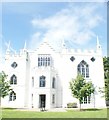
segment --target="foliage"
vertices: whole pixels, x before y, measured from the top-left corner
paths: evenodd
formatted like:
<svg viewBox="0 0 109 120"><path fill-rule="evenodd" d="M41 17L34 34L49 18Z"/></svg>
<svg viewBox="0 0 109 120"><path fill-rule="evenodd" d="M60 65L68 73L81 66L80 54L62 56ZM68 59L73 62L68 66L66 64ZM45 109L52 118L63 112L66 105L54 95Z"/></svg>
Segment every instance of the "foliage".
<svg viewBox="0 0 109 120"><path fill-rule="evenodd" d="M7 77L7 75L2 71L0 74L0 99L2 97L3 98L9 94L9 92L13 89L11 89L8 81L6 81Z"/></svg>
<svg viewBox="0 0 109 120"><path fill-rule="evenodd" d="M105 84L105 88L104 88L101 90L100 88L100 92L105 94L105 98L106 102L108 102L107 106L109 106L109 57L104 57L103 60L104 70L104 74Z"/></svg>
<svg viewBox="0 0 109 120"><path fill-rule="evenodd" d="M107 79L109 78L109 57L104 57L103 59L104 71L104 78Z"/></svg>
<svg viewBox="0 0 109 120"><path fill-rule="evenodd" d="M73 102L74 103L69 103L67 104L67 108L77 108L77 103Z"/></svg>
<svg viewBox="0 0 109 120"><path fill-rule="evenodd" d="M77 79L75 79L71 81L70 82L70 88L72 92L72 95L79 100L80 106L80 110L81 108L81 104L83 101L83 97L86 98L86 97L92 95L90 94L94 93L94 89L95 90L93 85L92 82L86 82L86 81L82 75L80 74L78 74L76 78Z"/></svg>
<svg viewBox="0 0 109 120"><path fill-rule="evenodd" d="M105 98L107 102L108 103L106 103L108 107L109 105L109 78L105 80Z"/></svg>

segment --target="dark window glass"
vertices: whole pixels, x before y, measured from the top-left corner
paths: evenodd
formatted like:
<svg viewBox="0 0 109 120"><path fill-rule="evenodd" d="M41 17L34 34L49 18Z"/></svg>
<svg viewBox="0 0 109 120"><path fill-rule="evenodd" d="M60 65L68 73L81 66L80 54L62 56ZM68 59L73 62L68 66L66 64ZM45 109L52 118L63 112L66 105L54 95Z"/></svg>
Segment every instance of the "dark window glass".
<svg viewBox="0 0 109 120"><path fill-rule="evenodd" d="M34 87L34 77L32 77L32 87Z"/></svg>
<svg viewBox="0 0 109 120"><path fill-rule="evenodd" d="M42 56L41 59L41 65L40 66L44 65L42 63Z"/></svg>
<svg viewBox="0 0 109 120"><path fill-rule="evenodd" d="M91 102L91 97L89 96L85 97L84 97L82 101L82 104L90 104Z"/></svg>
<svg viewBox="0 0 109 120"><path fill-rule="evenodd" d="M45 66L47 66L47 58L46 56L46 61Z"/></svg>
<svg viewBox="0 0 109 120"><path fill-rule="evenodd" d="M50 58L48 56L48 66L50 66Z"/></svg>
<svg viewBox="0 0 109 120"><path fill-rule="evenodd" d="M52 88L55 88L55 81L56 83L55 77L53 77L52 82Z"/></svg>
<svg viewBox="0 0 109 120"><path fill-rule="evenodd" d="M45 67L50 66L51 62L49 55L39 55L38 58L38 67L45 66Z"/></svg>
<svg viewBox="0 0 109 120"><path fill-rule="evenodd" d="M15 75L12 75L11 79L10 77L10 84L17 84L17 77Z"/></svg>
<svg viewBox="0 0 109 120"><path fill-rule="evenodd" d="M45 76L40 76L40 85L38 86L42 87L45 87Z"/></svg>
<svg viewBox="0 0 109 120"><path fill-rule="evenodd" d="M55 95L53 93L52 98L52 104L55 104Z"/></svg>
<svg viewBox="0 0 109 120"><path fill-rule="evenodd" d="M81 64L78 64L77 68L77 72L81 74L82 75L84 76L82 77L89 78L89 65L83 60L79 63Z"/></svg>
<svg viewBox="0 0 109 120"><path fill-rule="evenodd" d="M18 66L16 62L13 62L11 65L11 67L16 68Z"/></svg>
<svg viewBox="0 0 109 120"><path fill-rule="evenodd" d="M9 95L9 101L15 101L16 99L16 94L13 90Z"/></svg>
<svg viewBox="0 0 109 120"><path fill-rule="evenodd" d="M40 60L40 58L38 58L38 66L40 66L41 65Z"/></svg>
<svg viewBox="0 0 109 120"><path fill-rule="evenodd" d="M73 62L75 59L75 57L73 56L69 59Z"/></svg>
<svg viewBox="0 0 109 120"><path fill-rule="evenodd" d="M93 63L95 60L95 58L93 57L90 59Z"/></svg>

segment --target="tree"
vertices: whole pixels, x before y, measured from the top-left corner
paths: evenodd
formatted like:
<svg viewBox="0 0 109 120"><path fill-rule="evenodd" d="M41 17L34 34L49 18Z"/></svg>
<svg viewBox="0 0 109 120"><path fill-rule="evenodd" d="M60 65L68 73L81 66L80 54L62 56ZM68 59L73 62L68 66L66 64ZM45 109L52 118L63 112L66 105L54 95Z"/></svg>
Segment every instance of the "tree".
<svg viewBox="0 0 109 120"><path fill-rule="evenodd" d="M9 94L10 92L11 91L13 90L9 87L12 87L10 86L8 81L6 81L7 77L7 75L2 71L0 74L0 107L1 105L1 98L3 98Z"/></svg>
<svg viewBox="0 0 109 120"><path fill-rule="evenodd" d="M109 78L105 79L105 98L107 106L109 106Z"/></svg>
<svg viewBox="0 0 109 120"><path fill-rule="evenodd" d="M109 105L109 57L105 57L103 58L104 72L105 86L104 88L100 88L100 92L104 94L103 96L105 96L106 104L108 107Z"/></svg>
<svg viewBox="0 0 109 120"><path fill-rule="evenodd" d="M103 59L104 71L104 78L107 79L109 78L109 57L104 57Z"/></svg>
<svg viewBox="0 0 109 120"><path fill-rule="evenodd" d="M73 96L79 100L80 106L80 111L81 109L81 103L83 102L83 98L88 98L86 97L91 96L92 92L93 94L95 90L93 85L92 82L86 82L86 81L82 75L80 74L78 74L76 78L76 79L70 81L70 88Z"/></svg>

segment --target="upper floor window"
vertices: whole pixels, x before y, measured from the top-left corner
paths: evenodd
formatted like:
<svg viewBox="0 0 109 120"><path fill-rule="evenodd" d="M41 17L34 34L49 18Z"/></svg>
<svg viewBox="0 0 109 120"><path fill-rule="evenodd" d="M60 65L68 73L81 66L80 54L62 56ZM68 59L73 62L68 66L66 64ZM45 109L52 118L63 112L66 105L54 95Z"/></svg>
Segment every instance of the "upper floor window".
<svg viewBox="0 0 109 120"><path fill-rule="evenodd" d="M16 62L13 62L11 65L11 67L16 68L18 66Z"/></svg>
<svg viewBox="0 0 109 120"><path fill-rule="evenodd" d="M15 101L16 99L16 94L13 90L9 95L9 101Z"/></svg>
<svg viewBox="0 0 109 120"><path fill-rule="evenodd" d="M73 56L69 59L73 62L75 59L75 57Z"/></svg>
<svg viewBox="0 0 109 120"><path fill-rule="evenodd" d="M55 77L53 77L52 82L52 88L55 88Z"/></svg>
<svg viewBox="0 0 109 120"><path fill-rule="evenodd" d="M10 79L10 84L17 84L17 77L13 74Z"/></svg>
<svg viewBox="0 0 109 120"><path fill-rule="evenodd" d="M84 76L82 77L89 78L89 66L83 59L80 63L79 65L78 63L77 69L78 73L80 73L82 75Z"/></svg>
<svg viewBox="0 0 109 120"><path fill-rule="evenodd" d="M95 58L93 57L90 59L93 63L95 60Z"/></svg>
<svg viewBox="0 0 109 120"><path fill-rule="evenodd" d="M39 86L41 87L45 87L46 82L45 79L46 77L42 75L43 76L40 76L39 82L40 82Z"/></svg>
<svg viewBox="0 0 109 120"><path fill-rule="evenodd" d="M50 66L51 62L51 58L50 55L45 54L43 55L38 55L38 67L42 66L46 66L44 67L49 66Z"/></svg>
<svg viewBox="0 0 109 120"><path fill-rule="evenodd" d="M32 87L34 87L34 77L32 77Z"/></svg>
<svg viewBox="0 0 109 120"><path fill-rule="evenodd" d="M52 97L52 104L55 104L55 94L53 94Z"/></svg>

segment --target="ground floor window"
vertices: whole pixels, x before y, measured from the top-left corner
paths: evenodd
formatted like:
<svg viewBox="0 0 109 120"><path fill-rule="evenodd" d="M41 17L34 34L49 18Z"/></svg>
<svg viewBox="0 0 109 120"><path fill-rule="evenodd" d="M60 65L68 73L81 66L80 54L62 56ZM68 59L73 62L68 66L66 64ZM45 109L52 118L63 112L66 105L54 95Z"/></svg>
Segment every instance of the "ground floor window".
<svg viewBox="0 0 109 120"><path fill-rule="evenodd" d="M55 104L55 94L53 94L52 97L52 104Z"/></svg>
<svg viewBox="0 0 109 120"><path fill-rule="evenodd" d="M12 91L9 96L9 101L15 101L16 99L16 93L13 91Z"/></svg>
<svg viewBox="0 0 109 120"><path fill-rule="evenodd" d="M83 97L82 104L90 104L91 102L91 96L86 96L88 97Z"/></svg>
<svg viewBox="0 0 109 120"><path fill-rule="evenodd" d="M31 94L32 105L32 109L34 107L33 104L33 94Z"/></svg>

